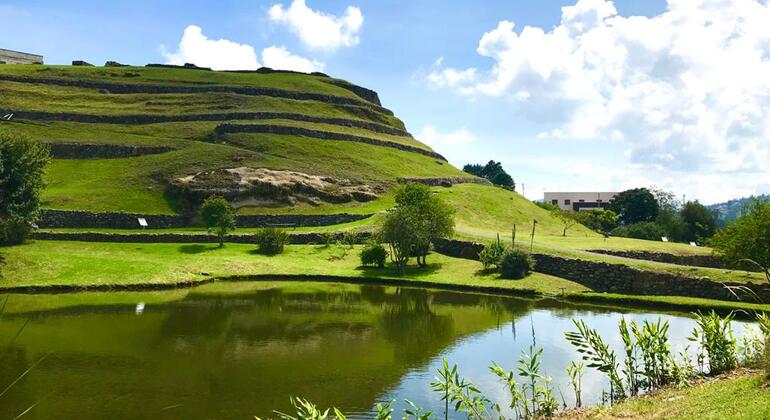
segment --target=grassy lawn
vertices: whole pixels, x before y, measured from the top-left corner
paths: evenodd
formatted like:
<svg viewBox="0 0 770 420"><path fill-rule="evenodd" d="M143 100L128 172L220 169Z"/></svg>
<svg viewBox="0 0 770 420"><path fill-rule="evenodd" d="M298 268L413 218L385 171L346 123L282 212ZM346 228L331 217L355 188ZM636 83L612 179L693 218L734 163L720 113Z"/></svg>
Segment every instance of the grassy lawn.
<svg viewBox="0 0 770 420"><path fill-rule="evenodd" d="M391 269L360 268L358 257L359 247L349 250L339 246L288 246L284 254L271 257L257 254L253 245L227 244L222 248L209 244L135 244L52 241L34 241L24 245L0 250L6 260L0 280L0 289L27 286L82 286L168 284L202 281L209 279L256 275L263 277L272 275L333 276L356 279L407 280L415 284L436 287L443 285L473 287L482 291L507 290L517 293L559 296L580 301L593 301L605 304L632 304L690 311L694 308L712 308L726 310L740 308L770 310L770 305L758 305L679 297L650 297L591 293L589 289L572 281L538 273L521 280L500 280L497 274L483 273L478 262L432 254L427 258L430 266L424 269L410 266L402 275Z"/></svg>
<svg viewBox="0 0 770 420"><path fill-rule="evenodd" d="M755 374L745 374L734 378L706 381L690 388L666 390L655 394L630 400L608 409L595 409L589 412L564 417L569 418L594 419L690 419L696 420L715 419L770 419L770 390L763 383L761 375Z"/></svg>

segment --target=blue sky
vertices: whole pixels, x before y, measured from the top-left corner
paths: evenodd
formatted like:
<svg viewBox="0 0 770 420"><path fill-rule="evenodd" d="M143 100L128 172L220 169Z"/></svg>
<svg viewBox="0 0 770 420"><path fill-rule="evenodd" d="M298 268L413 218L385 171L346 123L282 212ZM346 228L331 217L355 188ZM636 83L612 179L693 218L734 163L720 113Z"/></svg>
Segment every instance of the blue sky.
<svg viewBox="0 0 770 420"><path fill-rule="evenodd" d="M763 29L770 14L765 0L711 1L707 0L581 1L316 1L135 1L127 2L66 1L0 1L0 47L44 54L48 64L62 64L79 58L100 65L109 59L132 64L195 61L204 66L215 62L232 67L255 65L316 69L379 91L383 104L396 112L415 136L435 147L456 165L500 159L528 198L541 198L544 190L609 190L656 185L709 203L770 190L770 173L767 168L770 126L770 33ZM713 57L734 57L732 66L709 59Z"/></svg>

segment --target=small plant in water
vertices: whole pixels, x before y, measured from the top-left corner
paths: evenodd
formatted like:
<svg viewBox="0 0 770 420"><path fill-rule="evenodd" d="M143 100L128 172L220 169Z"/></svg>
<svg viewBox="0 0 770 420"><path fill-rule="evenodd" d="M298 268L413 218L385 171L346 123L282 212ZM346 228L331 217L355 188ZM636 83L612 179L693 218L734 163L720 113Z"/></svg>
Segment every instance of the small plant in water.
<svg viewBox="0 0 770 420"><path fill-rule="evenodd" d="M442 363L442 367L438 371L439 377L437 377L435 382L431 384L434 391L442 393L442 399L445 403L445 419L449 419L449 406L452 405L455 412L462 412L471 420L487 420L493 418L498 417L500 412L500 407L487 398L474 384L461 377L456 365L449 367L448 363L445 358Z"/></svg>
<svg viewBox="0 0 770 420"><path fill-rule="evenodd" d="M733 335L732 326L732 322L735 313L731 313L722 319L714 310L710 312L705 314L701 313L695 313L697 326L693 330L692 335L688 339L699 344L708 358L709 370L709 375L714 375L728 371L737 367L736 346L736 341Z"/></svg>
<svg viewBox="0 0 770 420"><path fill-rule="evenodd" d="M573 390L575 397L575 407L578 408L582 407L582 381L583 375L584 365L583 361L576 362L572 361L570 365L566 368L568 375L570 379L570 384Z"/></svg>
<svg viewBox="0 0 770 420"><path fill-rule="evenodd" d="M551 378L541 374L541 364L542 348L536 350L532 344L527 352L523 352L517 362L518 375L525 381L519 385L514 378L514 372L507 372L495 363L489 368L492 372L505 382L511 396L511 402L509 406L516 413L516 417L526 419L552 416L556 411L558 406L550 384Z"/></svg>
<svg viewBox="0 0 770 420"><path fill-rule="evenodd" d="M625 393L624 386L619 373L616 353L606 344L596 330L590 328L581 320L572 320L578 331L564 333L566 338L577 350L582 355L582 359L588 363L587 367L596 369L606 374L609 378L611 387L610 394L610 401L620 398L625 398Z"/></svg>

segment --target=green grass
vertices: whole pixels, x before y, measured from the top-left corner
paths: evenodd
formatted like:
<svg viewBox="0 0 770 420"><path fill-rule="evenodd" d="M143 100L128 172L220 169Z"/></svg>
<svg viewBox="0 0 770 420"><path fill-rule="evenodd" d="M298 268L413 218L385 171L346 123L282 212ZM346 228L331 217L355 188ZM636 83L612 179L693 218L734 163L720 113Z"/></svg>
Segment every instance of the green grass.
<svg viewBox="0 0 770 420"><path fill-rule="evenodd" d="M402 275L391 269L361 268L358 259L359 245L351 250L338 246L327 247L304 245L288 246L284 254L270 257L256 254L252 245L227 244L222 249L212 244L136 244L53 241L34 241L21 246L0 249L0 254L7 259L0 278L0 288L31 286L79 286L175 284L179 283L204 281L214 278L261 276L333 276L367 281L371 279L394 280L405 280L428 287L453 286L476 288L480 291L509 291L514 294L562 296L567 299L617 305L631 305L663 308L669 310L691 311L695 308L724 310L741 309L770 310L770 306L682 297L653 297L622 295L598 294L575 282L539 273L535 273L522 280L502 280L497 274L481 272L481 266L478 262L433 254L428 257L429 267L424 269L411 266Z"/></svg>
<svg viewBox="0 0 770 420"><path fill-rule="evenodd" d="M770 419L770 390L763 383L761 376L756 374L745 374L738 377L726 379L710 380L690 388L666 390L652 395L629 400L609 409L595 409L585 415L575 416L575 418L606 419L629 419L633 418L656 419L702 420L711 419Z"/></svg>
<svg viewBox="0 0 770 420"><path fill-rule="evenodd" d="M195 86L217 85L262 87L304 92L311 92L360 99L353 92L329 83L330 78L300 74L276 73L268 74L217 72L182 69L135 67L110 68L37 65L5 65L0 70L0 74L45 78L56 78L84 80L110 83Z"/></svg>

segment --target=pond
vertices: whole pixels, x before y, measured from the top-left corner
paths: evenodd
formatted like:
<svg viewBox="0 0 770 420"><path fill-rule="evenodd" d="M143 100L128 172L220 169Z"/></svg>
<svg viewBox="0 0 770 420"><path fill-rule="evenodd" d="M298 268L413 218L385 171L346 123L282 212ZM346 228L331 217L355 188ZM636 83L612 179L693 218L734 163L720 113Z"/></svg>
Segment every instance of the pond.
<svg viewBox="0 0 770 420"><path fill-rule="evenodd" d="M661 317L670 322L674 352L684 349L695 321L687 317L596 306L580 306L554 300L534 300L480 294L373 285L271 282L211 284L191 289L156 292L125 292L46 295L10 295L0 323L0 339L7 344L26 322L26 326L0 362L2 389L31 367L28 373L0 399L0 418L11 418L33 405L25 418L77 418L81 419L128 418L244 419L271 415L273 409L288 410L290 395L303 396L325 407L332 404L349 413L367 414L377 402L397 399L396 409L402 409L404 397L443 414L440 396L429 387L443 358L459 365L462 374L503 405L509 402L503 385L487 370L492 361L512 370L519 355L533 343L543 348L543 369L553 380L556 398L570 405L574 402L565 367L579 356L564 338L563 332L573 329L572 318L583 319L620 350L617 323L621 317L639 320ZM587 369L583 385L585 402L596 404L609 385L601 375Z"/></svg>

